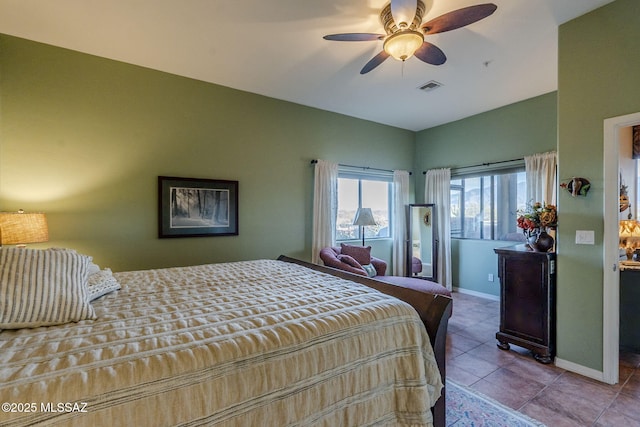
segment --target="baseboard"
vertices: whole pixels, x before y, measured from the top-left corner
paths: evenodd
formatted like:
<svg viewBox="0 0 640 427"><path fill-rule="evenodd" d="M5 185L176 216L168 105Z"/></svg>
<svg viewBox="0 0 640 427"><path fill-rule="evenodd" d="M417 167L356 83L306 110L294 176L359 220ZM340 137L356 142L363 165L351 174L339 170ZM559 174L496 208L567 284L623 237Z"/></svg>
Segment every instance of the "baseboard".
<svg viewBox="0 0 640 427"><path fill-rule="evenodd" d="M456 293L457 292L464 294L467 294L478 297L495 301L500 301L500 296L493 295L466 289L465 288L455 287L454 285L453 289Z"/></svg>
<svg viewBox="0 0 640 427"><path fill-rule="evenodd" d="M579 374L583 376L591 378L606 383L603 372L577 364L576 363L561 359L556 357L554 363L557 367Z"/></svg>
<svg viewBox="0 0 640 427"><path fill-rule="evenodd" d="M555 366L601 382L607 383L604 376L604 372L590 368L565 360L555 357L554 362ZM484 293L453 286L453 290L462 294L466 294L494 301L500 301L500 297L495 295Z"/></svg>

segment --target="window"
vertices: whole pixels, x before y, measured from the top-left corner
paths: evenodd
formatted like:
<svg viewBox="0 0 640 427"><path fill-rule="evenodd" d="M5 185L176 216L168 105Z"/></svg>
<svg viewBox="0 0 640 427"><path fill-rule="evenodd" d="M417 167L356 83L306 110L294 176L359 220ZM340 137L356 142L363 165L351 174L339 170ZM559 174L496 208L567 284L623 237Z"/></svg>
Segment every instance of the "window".
<svg viewBox="0 0 640 427"><path fill-rule="evenodd" d="M453 177L451 181L451 238L483 239L488 240L512 240L519 237L516 218L518 209L523 209L526 205L526 183L525 172L521 170L510 170L501 172L494 171L479 175Z"/></svg>
<svg viewBox="0 0 640 427"><path fill-rule="evenodd" d="M362 240L362 227L352 225L357 209L361 207L371 208L377 225L365 227L365 238L390 238L392 177L388 176L380 176L373 174L355 173L340 171L338 181L338 207L336 227L336 241L355 240Z"/></svg>

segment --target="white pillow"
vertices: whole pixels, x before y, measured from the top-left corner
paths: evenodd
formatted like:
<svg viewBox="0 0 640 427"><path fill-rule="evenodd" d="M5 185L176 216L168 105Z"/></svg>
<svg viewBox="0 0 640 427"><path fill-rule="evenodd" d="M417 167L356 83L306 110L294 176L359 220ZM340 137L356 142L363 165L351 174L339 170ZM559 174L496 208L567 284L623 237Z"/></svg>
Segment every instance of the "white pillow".
<svg viewBox="0 0 640 427"><path fill-rule="evenodd" d="M94 274L98 273L101 271L100 267L96 264L92 262L90 262L88 269L88 275L89 277Z"/></svg>
<svg viewBox="0 0 640 427"><path fill-rule="evenodd" d="M89 275L87 286L89 297L89 301L92 301L108 293L121 289L119 282L114 277L111 270L108 268Z"/></svg>
<svg viewBox="0 0 640 427"><path fill-rule="evenodd" d="M43 250L11 247L13 248L0 248L0 329L34 328L96 318L94 310L89 301L86 287L88 266L91 261L91 257L66 250Z"/></svg>
<svg viewBox="0 0 640 427"><path fill-rule="evenodd" d="M362 267L367 273L369 277L374 277L377 275L377 271L373 265L371 264L364 264L366 265L362 265Z"/></svg>

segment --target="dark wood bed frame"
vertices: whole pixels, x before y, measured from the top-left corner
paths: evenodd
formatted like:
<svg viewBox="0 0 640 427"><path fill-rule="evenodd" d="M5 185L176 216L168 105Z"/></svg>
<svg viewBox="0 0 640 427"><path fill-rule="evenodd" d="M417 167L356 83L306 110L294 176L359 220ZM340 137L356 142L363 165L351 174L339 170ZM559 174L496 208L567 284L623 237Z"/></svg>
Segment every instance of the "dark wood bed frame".
<svg viewBox="0 0 640 427"><path fill-rule="evenodd" d="M297 264L308 268L362 284L397 298L410 304L418 313L429 335L443 383L445 383L446 373L445 359L446 349L446 336L449 318L452 311L452 299L443 295L436 295L387 283L333 268L319 265L281 255L278 260ZM446 426L445 417L445 388L443 388L441 396L432 408L435 427L442 427Z"/></svg>

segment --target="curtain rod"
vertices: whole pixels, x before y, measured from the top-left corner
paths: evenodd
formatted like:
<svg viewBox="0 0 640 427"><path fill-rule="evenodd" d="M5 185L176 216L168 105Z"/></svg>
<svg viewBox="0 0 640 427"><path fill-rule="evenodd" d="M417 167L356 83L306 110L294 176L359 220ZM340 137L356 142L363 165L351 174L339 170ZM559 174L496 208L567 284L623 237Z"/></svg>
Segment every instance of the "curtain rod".
<svg viewBox="0 0 640 427"><path fill-rule="evenodd" d="M497 164L507 163L524 160L524 158L517 158L508 160L501 161L489 162L473 165L464 166L456 167L452 167L451 169L459 170L461 169L474 168L484 166L489 166ZM427 171L423 171L423 175L424 175L428 172Z"/></svg>
<svg viewBox="0 0 640 427"><path fill-rule="evenodd" d="M340 165L338 166L355 168L367 170L374 170L393 173L394 172L393 170L383 169L373 167L363 166L359 166L344 164L337 164ZM311 164L315 164L319 161L317 159L313 159L312 161L311 159ZM412 175L412 172L409 172L409 175Z"/></svg>

